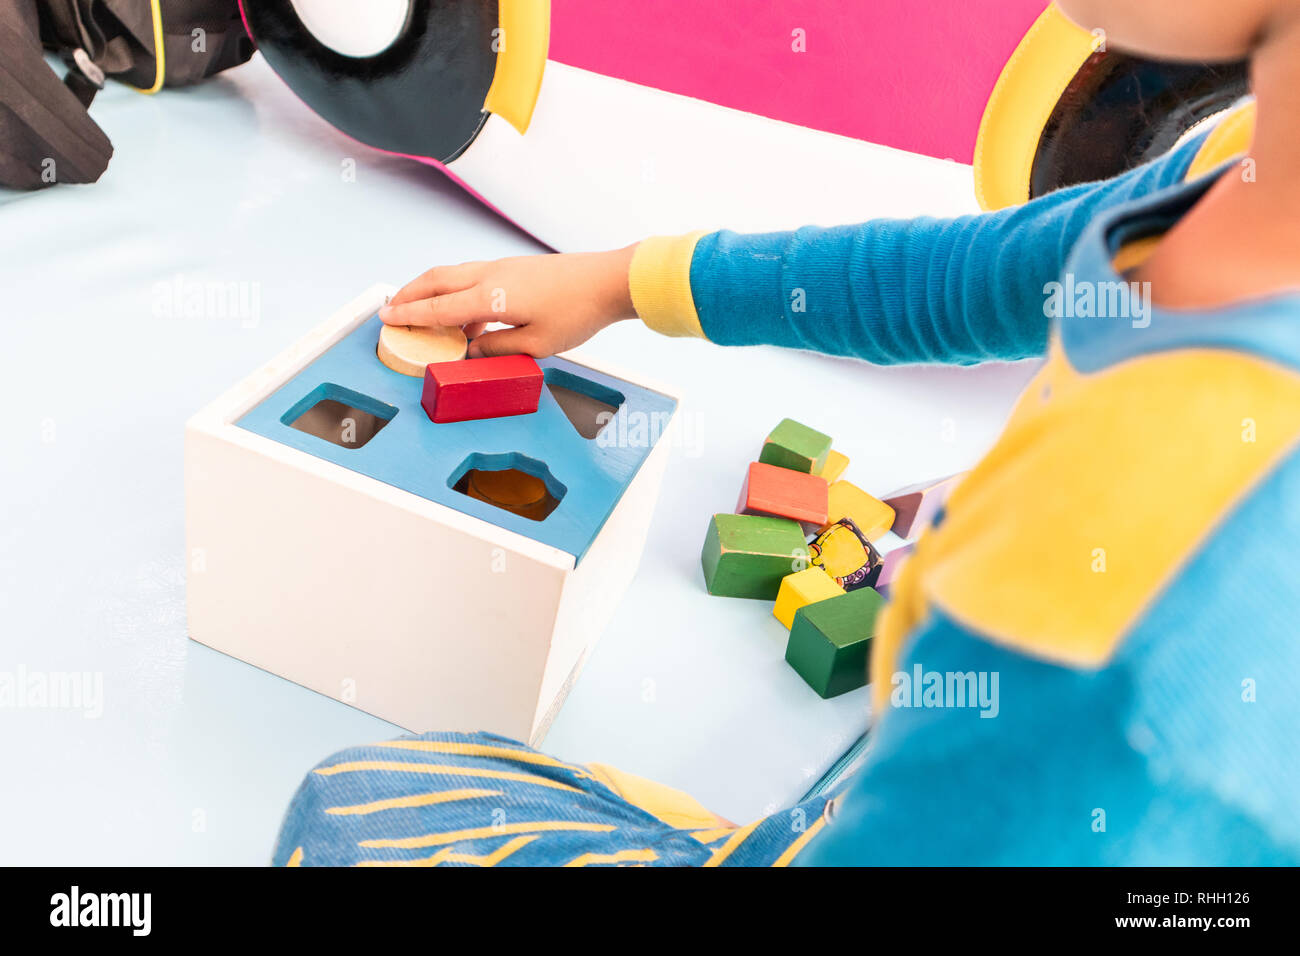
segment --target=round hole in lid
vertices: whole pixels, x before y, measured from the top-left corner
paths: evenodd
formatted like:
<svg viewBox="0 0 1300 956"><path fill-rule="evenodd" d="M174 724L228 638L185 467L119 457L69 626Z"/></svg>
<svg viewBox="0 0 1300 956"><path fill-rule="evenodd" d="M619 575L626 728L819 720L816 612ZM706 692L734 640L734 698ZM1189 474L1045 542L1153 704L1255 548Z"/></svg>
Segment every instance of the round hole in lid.
<svg viewBox="0 0 1300 956"><path fill-rule="evenodd" d="M468 492L471 496L508 509L521 508L540 503L548 494L545 484L540 478L513 468L495 471L472 470L469 474Z"/></svg>

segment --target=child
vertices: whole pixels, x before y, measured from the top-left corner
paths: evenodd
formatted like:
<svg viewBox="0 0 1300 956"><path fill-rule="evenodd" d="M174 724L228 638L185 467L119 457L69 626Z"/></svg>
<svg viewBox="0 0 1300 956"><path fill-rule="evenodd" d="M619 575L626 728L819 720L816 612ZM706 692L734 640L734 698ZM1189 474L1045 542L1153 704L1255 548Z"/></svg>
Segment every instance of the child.
<svg viewBox="0 0 1300 956"><path fill-rule="evenodd" d="M751 864L1276 864L1300 862L1300 763L1293 754L1300 727L1300 557L1300 0L1060 0L1065 12L1115 45L1151 56L1197 60L1251 57L1258 116L1251 158L1184 182L1207 159L1205 135L1116 180L1063 190L1011 210L948 221L884 222L756 236L721 233L652 239L613 253L544 256L435 268L406 286L382 315L386 323L463 325L473 336L492 320L492 290L508 289L510 329L477 335L470 355L549 354L576 346L612 322L638 316L654 330L731 345L769 343L888 363L1002 360L1047 355L1045 366L1017 404L1002 440L956 491L901 575L872 645L874 740L865 764L840 792L737 829L680 794L601 766L570 766L498 737L440 734L340 754L311 774L292 804L275 858L279 863ZM918 706L893 675L998 675L997 716L958 706ZM789 308L801 289L807 310Z"/></svg>

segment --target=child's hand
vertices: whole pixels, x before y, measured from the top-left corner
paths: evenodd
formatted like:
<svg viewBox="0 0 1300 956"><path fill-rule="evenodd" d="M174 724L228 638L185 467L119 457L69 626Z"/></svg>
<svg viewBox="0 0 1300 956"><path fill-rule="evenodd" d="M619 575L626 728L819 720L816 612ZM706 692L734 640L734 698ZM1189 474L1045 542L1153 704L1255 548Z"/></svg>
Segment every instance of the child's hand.
<svg viewBox="0 0 1300 956"><path fill-rule="evenodd" d="M524 353L539 359L577 346L617 320L635 317L627 279L634 247L599 253L539 255L432 268L402 288L379 313L383 323L404 326L462 326L470 338L469 357ZM480 333L487 323L503 322L515 328Z"/></svg>

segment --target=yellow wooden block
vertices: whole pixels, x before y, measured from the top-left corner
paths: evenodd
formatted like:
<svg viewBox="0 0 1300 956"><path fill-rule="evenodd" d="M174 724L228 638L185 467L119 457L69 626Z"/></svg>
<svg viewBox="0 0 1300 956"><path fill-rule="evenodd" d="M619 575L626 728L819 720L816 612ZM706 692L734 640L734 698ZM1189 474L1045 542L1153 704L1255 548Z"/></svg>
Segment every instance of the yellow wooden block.
<svg viewBox="0 0 1300 956"><path fill-rule="evenodd" d="M889 531L895 519L895 510L884 502L868 494L849 482L840 480L830 484L828 522L819 533L826 531L830 526L845 518L850 519L869 540L875 541Z"/></svg>
<svg viewBox="0 0 1300 956"><path fill-rule="evenodd" d="M774 607L773 613L787 629L791 628L796 614L799 608L846 593L825 571L818 567L810 567L805 570L788 575L782 579Z"/></svg>
<svg viewBox="0 0 1300 956"><path fill-rule="evenodd" d="M850 462L849 458L833 449L829 453L825 464L819 473L828 483L833 483L839 480L846 470Z"/></svg>

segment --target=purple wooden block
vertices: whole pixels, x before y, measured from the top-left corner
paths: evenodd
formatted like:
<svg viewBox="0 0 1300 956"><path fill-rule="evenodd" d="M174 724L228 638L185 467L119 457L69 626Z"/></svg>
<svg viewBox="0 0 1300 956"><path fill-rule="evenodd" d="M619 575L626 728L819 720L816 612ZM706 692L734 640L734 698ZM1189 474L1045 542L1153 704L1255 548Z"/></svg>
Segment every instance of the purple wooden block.
<svg viewBox="0 0 1300 956"><path fill-rule="evenodd" d="M965 475L963 473L938 480L923 482L900 489L881 500L895 510L896 518L890 530L904 538L908 538L930 523L935 514L946 501L951 491Z"/></svg>
<svg viewBox="0 0 1300 956"><path fill-rule="evenodd" d="M890 585L900 564L914 550L915 542L907 542L883 556L880 572L875 585L877 589Z"/></svg>

